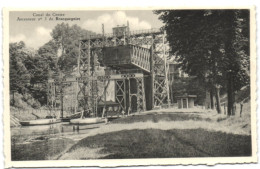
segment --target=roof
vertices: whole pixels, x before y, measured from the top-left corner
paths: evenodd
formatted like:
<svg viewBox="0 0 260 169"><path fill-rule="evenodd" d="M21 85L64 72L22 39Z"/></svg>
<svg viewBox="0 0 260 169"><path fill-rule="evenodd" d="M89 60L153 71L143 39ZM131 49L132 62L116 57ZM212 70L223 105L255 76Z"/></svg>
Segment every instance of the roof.
<svg viewBox="0 0 260 169"><path fill-rule="evenodd" d="M108 106L114 105L118 105L120 104L113 101L109 100L111 101L105 101L101 100L98 104L98 106L103 106L107 105Z"/></svg>
<svg viewBox="0 0 260 169"><path fill-rule="evenodd" d="M175 97L177 98L196 98L197 96L198 95L193 95L183 94L185 95L177 96Z"/></svg>

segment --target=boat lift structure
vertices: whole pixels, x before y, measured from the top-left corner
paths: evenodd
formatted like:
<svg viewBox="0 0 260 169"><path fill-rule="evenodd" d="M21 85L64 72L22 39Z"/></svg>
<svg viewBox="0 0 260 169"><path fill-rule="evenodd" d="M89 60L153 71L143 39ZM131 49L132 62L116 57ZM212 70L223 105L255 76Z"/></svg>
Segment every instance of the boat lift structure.
<svg viewBox="0 0 260 169"><path fill-rule="evenodd" d="M58 102L62 103L60 95L63 95L63 89L68 83L73 86L74 93L73 97L75 101L75 113L79 107L82 107L84 111L90 111L93 115L97 115L97 109L98 103L101 99L106 100L106 92L108 83L111 81L115 82L115 101L120 104L121 110L128 113L135 112L140 112L153 109L156 106L170 106L171 101L169 95L168 72L169 68L167 60L169 53L169 46L166 37L166 32L159 29L154 29L138 31L130 31L128 22L126 26L118 26L113 29L113 34L105 34L104 29L104 25L102 25L102 34L88 37L88 39L83 39L79 40L78 75L73 77L60 77L48 80L48 106L55 109L57 101ZM101 66L105 67L105 76L98 76L96 73L96 69L95 60L98 60ZM107 85L104 85L103 89L100 89L98 85L100 82ZM103 90L103 95L99 94L98 90Z"/></svg>

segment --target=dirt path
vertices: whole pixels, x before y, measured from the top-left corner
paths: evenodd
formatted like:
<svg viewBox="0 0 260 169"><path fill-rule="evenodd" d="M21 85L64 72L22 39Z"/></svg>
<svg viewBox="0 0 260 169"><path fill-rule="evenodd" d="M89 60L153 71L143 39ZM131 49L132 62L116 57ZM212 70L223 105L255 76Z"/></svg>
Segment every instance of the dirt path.
<svg viewBox="0 0 260 169"><path fill-rule="evenodd" d="M224 136L231 135L238 135L242 137L249 137L250 139L251 133L250 126L247 122L242 119L233 119L231 118L227 119L226 117L220 115L205 113L196 113L178 114L180 113L166 114L169 112L159 112L155 114L146 113L144 115L122 118L107 124L102 125L98 128L91 129L85 134L76 135L72 135L68 136L69 138L79 142L75 146L83 140L93 137L98 137L103 135L110 136L110 134L123 132L127 133L131 132L135 130L139 131L148 130L161 130L166 132L171 130L186 131L194 130L195 134L196 132L202 129L205 131L206 135L200 135L200 137L207 137L207 132L212 133L224 133ZM196 146L193 142L193 138L185 133L173 132L171 138L171 139L175 140L176 144L181 147L185 147L195 154L199 156L212 156L213 151L207 150L207 152L203 146ZM103 151L102 144L101 147L92 147L92 148L84 146L74 151L70 150L60 155L60 159L72 159L70 158L77 155L77 159L81 159L83 155L85 159L94 158L101 158L107 155L107 152L104 153ZM214 148L219 146L217 145L213 145L212 149L219 151ZM119 140L115 140L115 142L120 142L121 140L120 138ZM197 137L197 136L190 133L193 137ZM214 134L210 137L215 137ZM199 141L202 138L197 138ZM90 154L83 153L84 151ZM207 141L206 139L201 141ZM196 144L200 144L198 141ZM128 142L130 140L125 140ZM212 142L214 142L213 138Z"/></svg>
<svg viewBox="0 0 260 169"><path fill-rule="evenodd" d="M102 140L106 143L109 142L110 134L115 135L114 138L118 136L113 133L119 133L123 132L128 134L133 131L154 130L160 130L165 131L176 130L187 131L192 130L196 131L203 130L213 133L223 133L223 128L216 130L215 126L208 122L204 122L185 121L181 122L160 122L156 123L150 122L127 124L110 124L102 126L98 129L94 129L85 134L78 136L76 135L69 137L74 140L79 140L79 142L72 147L74 147L83 140L90 138L95 137L95 139L91 141L85 141L88 142L93 143L93 145L85 146L74 149L74 151L67 151L60 155L58 159L93 159L106 157L107 158L116 158L116 156L109 156L110 152L103 151L103 146L106 147L102 142L98 147L94 146L97 144L95 140ZM181 149L177 147L185 147L185 151L181 150L182 155L186 153L187 156L194 156L205 157L214 156L214 152L209 152L210 150L207 146L212 146L216 152L219 147L218 142L215 146L214 139L209 138L209 140L213 140L212 143L207 143L205 142L208 140L197 141L194 144L194 136L191 132L189 137L188 134L177 132L173 132L170 140L176 145L172 146ZM115 147L122 146L120 142L124 138L119 138L113 141L119 145L114 145ZM234 135L234 131L225 128L227 135ZM250 137L249 133L243 133L242 136L240 132L240 136ZM196 143L201 144L200 142L204 143L209 145L204 147L203 145L197 146ZM137 140L135 144L145 144ZM126 138L125 142L132 142L132 140L127 140ZM126 137L135 137L135 135L131 136L123 136ZM226 143L222 141L220 144L221 145ZM172 148L165 148L165 151ZM172 157L169 153L167 157ZM206 135L200 137L207 137L207 133ZM117 151L126 151L122 149ZM108 149L115 149L113 148L105 148ZM127 158L132 158L130 157L126 155ZM153 137L150 139L154 141ZM173 157L178 157L178 153L177 155ZM139 137L145 137L144 135ZM201 138L196 138L198 140ZM160 144L160 142L156 144ZM164 157L163 155L160 156ZM126 156L121 157L123 158Z"/></svg>
<svg viewBox="0 0 260 169"><path fill-rule="evenodd" d="M216 123L204 121L196 121L191 120L187 121L160 121L156 123L152 122L153 121L143 122L139 122L127 124L122 124L118 123L116 124L110 123L112 124L101 125L100 128L91 129L88 133L84 134L76 135L69 135L68 137L74 140L79 140L86 137L93 136L98 134L102 134L106 133L115 132L126 130L132 130L137 129L141 130L146 129L158 129L162 130L179 129L195 129L202 128L209 131L219 131L228 133L232 134L249 135L250 135L250 131L249 133L248 130L243 130L242 125L238 125L230 127L224 126L226 125L221 125ZM235 128L236 130L233 129Z"/></svg>
<svg viewBox="0 0 260 169"><path fill-rule="evenodd" d="M251 155L251 136L228 134L222 132L208 131L199 128L197 129L173 129L169 130L149 129L139 130L141 129L126 130L89 136L81 140L68 151L64 154L60 156L59 160L68 160L97 159L101 158L110 159L135 158L163 158L186 157L223 157L227 156L231 157L242 156L247 156Z"/></svg>

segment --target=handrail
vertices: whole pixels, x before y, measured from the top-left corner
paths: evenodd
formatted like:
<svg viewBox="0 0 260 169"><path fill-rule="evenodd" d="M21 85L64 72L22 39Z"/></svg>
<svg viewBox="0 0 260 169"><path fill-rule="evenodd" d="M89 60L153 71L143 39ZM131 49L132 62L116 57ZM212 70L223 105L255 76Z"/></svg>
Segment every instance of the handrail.
<svg viewBox="0 0 260 169"><path fill-rule="evenodd" d="M127 36L129 35L130 36L140 35L145 34L159 33L161 32L162 34L162 32L159 28L151 28L153 29L148 29L140 30L130 31L128 35L126 35ZM91 35L90 34L89 39L93 39L91 40L96 39L109 38L118 37L122 37L122 35L120 36L116 36L112 33L107 33L109 34L105 34L104 36L101 34ZM88 40L86 39L81 39L84 40Z"/></svg>

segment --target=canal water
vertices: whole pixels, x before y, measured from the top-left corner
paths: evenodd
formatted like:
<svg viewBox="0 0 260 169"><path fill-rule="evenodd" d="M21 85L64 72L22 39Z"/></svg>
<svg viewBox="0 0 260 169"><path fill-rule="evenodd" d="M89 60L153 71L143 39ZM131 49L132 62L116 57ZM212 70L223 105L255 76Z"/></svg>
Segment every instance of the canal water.
<svg viewBox="0 0 260 169"><path fill-rule="evenodd" d="M13 161L36 160L54 160L58 159L59 155L67 150L80 139L82 134L82 137L92 129L97 128L102 124L91 125L79 126L79 130L76 126L71 125L67 122L62 122L64 123L59 123L50 125L32 126L24 126L11 128L11 157ZM78 136L76 140L74 136Z"/></svg>

